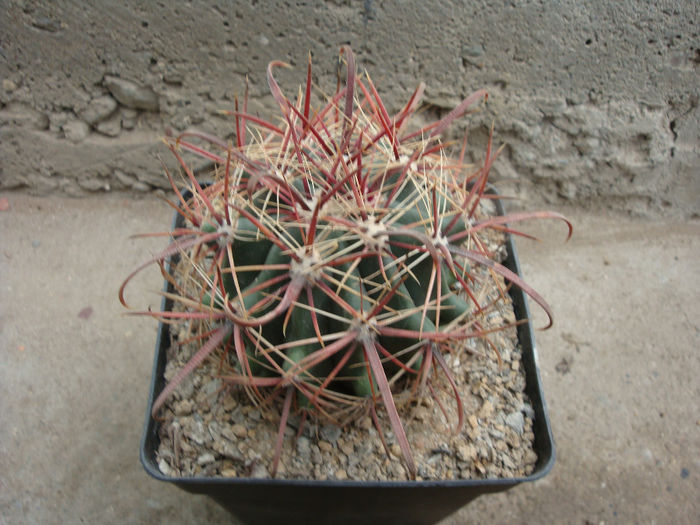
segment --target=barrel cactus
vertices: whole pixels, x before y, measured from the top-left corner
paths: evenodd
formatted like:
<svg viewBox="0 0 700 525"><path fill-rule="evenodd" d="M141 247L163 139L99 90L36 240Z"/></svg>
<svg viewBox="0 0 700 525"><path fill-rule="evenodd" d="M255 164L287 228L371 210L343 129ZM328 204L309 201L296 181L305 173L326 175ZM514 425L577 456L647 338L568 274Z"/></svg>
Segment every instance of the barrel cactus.
<svg viewBox="0 0 700 525"><path fill-rule="evenodd" d="M453 387L457 426L461 426L464 411L445 356L470 338L483 337L488 330L481 321L490 307L472 292L475 266L484 266L523 289L549 312L546 303L516 275L493 259L480 239L487 228L511 231L505 223L533 217L563 217L549 211L487 218L478 212L491 166L497 155L489 141L483 164L476 168L463 163L464 150L455 158L448 156L440 137L449 124L487 99L484 91L475 92L442 119L414 130L408 122L419 106L424 85L418 87L402 110L390 116L368 75L357 76L352 52L345 47L341 52L347 66L345 82L317 108L312 108L311 61L305 86L294 101L285 97L272 72L283 63L271 62L266 73L270 91L281 109L281 121L274 124L247 113L245 106L228 112L236 126L232 143L193 130L165 140L179 162L191 196L185 197L173 174L167 173L179 202L175 205L186 225L171 232L172 244L128 277L119 293L123 304L125 284L148 263L162 263L175 254L188 269L179 276L168 275L176 291L167 295L179 306L169 312L136 312L169 321L184 320L205 323L200 348L160 394L153 404L154 417L180 382L217 349L224 349L226 366L221 370L222 381L244 388L259 400L279 402L280 420L277 459L286 422L291 412L338 423L379 408L386 411L409 475L415 477L416 467L394 397L399 390L416 397L425 395L435 374L442 374ZM212 183L202 186L183 157L185 151L215 162L216 174Z"/></svg>

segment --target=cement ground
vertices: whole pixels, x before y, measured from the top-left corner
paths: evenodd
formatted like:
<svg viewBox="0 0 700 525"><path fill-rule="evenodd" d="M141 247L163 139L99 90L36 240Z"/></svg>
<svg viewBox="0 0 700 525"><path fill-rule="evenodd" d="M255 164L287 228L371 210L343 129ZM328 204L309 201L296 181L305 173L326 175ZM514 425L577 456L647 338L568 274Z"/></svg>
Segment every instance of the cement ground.
<svg viewBox="0 0 700 525"><path fill-rule="evenodd" d="M574 238L564 245L564 227L554 223L532 225L545 243L519 242L520 256L525 277L550 301L555 313L555 327L537 335L545 393L550 409L558 457L553 471L543 480L497 495L482 497L442 523L452 525L464 523L700 523L700 306L700 223L640 220L618 215L594 215L576 210L564 210L576 225ZM232 519L214 503L150 479L139 464L138 451L156 330L154 322L124 316L116 297L120 281L163 242L128 239L130 234L168 228L171 211L152 197L138 199L125 195L85 199L37 198L8 193L10 208L0 213L0 524L41 523L167 524L230 523ZM159 305L160 277L155 269L136 280L127 297L133 305Z"/></svg>

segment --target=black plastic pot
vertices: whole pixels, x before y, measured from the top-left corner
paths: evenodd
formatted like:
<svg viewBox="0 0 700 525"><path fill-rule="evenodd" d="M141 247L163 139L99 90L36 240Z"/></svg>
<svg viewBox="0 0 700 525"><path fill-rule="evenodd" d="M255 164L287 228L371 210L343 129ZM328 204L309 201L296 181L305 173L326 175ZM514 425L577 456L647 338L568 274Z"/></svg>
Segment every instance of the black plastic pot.
<svg viewBox="0 0 700 525"><path fill-rule="evenodd" d="M534 409L534 448L538 458L533 474L520 478L435 481L380 482L293 480L236 478L186 478L164 476L159 469L155 458L159 443L157 424L150 415L153 401L166 384L163 375L166 363L166 351L170 341L168 325L160 323L145 425L141 446L141 461L147 472L156 479L173 483L188 492L210 496L246 524L313 524L317 523L348 524L429 524L437 522L453 513L480 495L504 491L521 483L537 480L549 472L556 460L550 424L542 391L534 338L531 323L519 324L518 335L522 350L522 364L526 373L526 392ZM530 319L529 310L525 294L514 285L510 291L517 319ZM520 269L514 244L509 235L507 242L508 258L503 264L520 276ZM167 309L172 305L165 299L162 306ZM496 201L499 213L503 213L500 202ZM178 226L178 214L172 227Z"/></svg>

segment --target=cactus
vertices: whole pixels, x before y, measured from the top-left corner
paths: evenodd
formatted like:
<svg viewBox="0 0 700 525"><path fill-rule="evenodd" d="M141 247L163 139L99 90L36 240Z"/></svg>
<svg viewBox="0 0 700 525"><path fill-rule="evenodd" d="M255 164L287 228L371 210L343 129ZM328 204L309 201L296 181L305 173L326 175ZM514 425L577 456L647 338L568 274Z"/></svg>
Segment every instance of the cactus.
<svg viewBox="0 0 700 525"><path fill-rule="evenodd" d="M484 217L479 210L491 165L497 156L490 136L484 162L478 169L464 164L464 147L458 158L449 157L440 136L449 124L488 98L484 91L475 92L441 120L410 132L408 122L418 107L424 87L421 83L400 113L390 116L368 75L356 76L353 53L345 47L346 81L320 108L312 109L311 60L308 65L306 86L293 101L284 96L272 73L283 63L273 61L266 70L269 87L281 111L281 124L270 123L239 109L227 112L235 121L235 143L231 144L194 130L165 140L184 172L192 197L185 198L167 169L186 226L171 232L173 243L126 278L119 293L123 305L125 284L146 265L178 254L189 269L180 280L168 275L177 292L168 295L181 307L169 312L134 312L168 320L199 320L207 326L200 349L163 390L152 406L154 416L181 381L217 348L223 348L231 365L221 372L222 380L241 387L258 400L281 403L275 471L287 418L293 411L339 423L369 411L377 422L375 407L385 409L409 475L415 478L416 466L393 395L400 390L421 397L436 373L444 374L454 391L458 428L461 424L464 410L444 356L469 338L485 337L488 331L482 320L489 307L471 292L474 266L483 266L520 287L549 313L546 302L516 275L491 258L480 238L486 228L511 231L506 224L538 216L565 219L554 212L519 213L506 217ZM216 176L210 186L201 185L181 153L190 152L216 163Z"/></svg>

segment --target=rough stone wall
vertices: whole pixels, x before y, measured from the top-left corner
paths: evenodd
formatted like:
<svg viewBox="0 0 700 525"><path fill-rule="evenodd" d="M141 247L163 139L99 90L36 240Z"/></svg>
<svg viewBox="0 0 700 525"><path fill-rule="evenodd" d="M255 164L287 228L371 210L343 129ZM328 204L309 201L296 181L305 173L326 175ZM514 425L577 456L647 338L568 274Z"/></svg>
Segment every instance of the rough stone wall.
<svg viewBox="0 0 700 525"><path fill-rule="evenodd" d="M0 188L75 195L114 190L149 191L167 186L158 158L170 161L160 139L166 129L181 130L192 127L230 136L233 124L217 110L232 108L235 95L243 96L246 74L250 82L251 110L266 115L274 105L264 80L267 62L278 58L296 66L292 71L279 71L279 81L288 93L294 93L303 79L307 53L312 51L316 82L330 91L334 89L339 45L349 42L391 109L399 109L421 79L427 83L426 110L441 115L475 89L486 87L490 93L487 109L469 119L470 140L477 159L493 122L497 141L507 144L494 173L507 192L546 202L566 200L589 206L604 206L645 214L700 216L700 39L698 2L592 1L382 1L191 1L51 2L6 0L0 4Z"/></svg>

